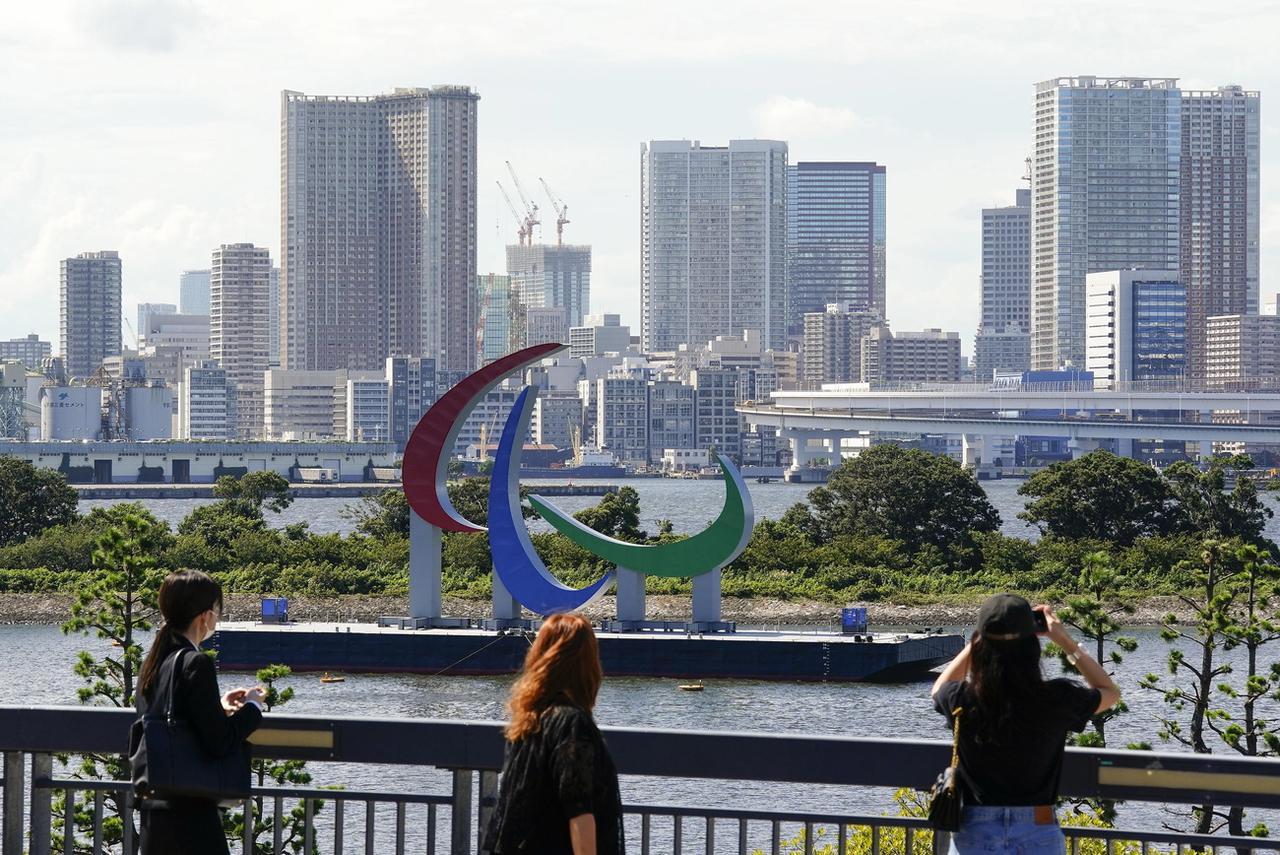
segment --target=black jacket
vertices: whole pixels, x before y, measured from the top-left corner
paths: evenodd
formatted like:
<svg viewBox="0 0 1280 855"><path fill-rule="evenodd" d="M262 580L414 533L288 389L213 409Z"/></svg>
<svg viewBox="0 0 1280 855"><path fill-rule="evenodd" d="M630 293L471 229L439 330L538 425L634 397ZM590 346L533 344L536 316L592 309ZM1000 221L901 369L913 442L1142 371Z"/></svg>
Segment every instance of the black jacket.
<svg viewBox="0 0 1280 855"><path fill-rule="evenodd" d="M213 660L202 652L186 646L170 654L161 666L151 687L149 697L139 694L136 705L140 715L152 707L158 710L167 709L172 669L181 651L182 666L174 683L174 715L189 723L206 751L213 756L225 756L236 750L261 723L262 713L257 706L247 703L229 717L223 709ZM142 855L222 855L228 851L216 802L196 799L173 799L165 801L147 800L142 801Z"/></svg>

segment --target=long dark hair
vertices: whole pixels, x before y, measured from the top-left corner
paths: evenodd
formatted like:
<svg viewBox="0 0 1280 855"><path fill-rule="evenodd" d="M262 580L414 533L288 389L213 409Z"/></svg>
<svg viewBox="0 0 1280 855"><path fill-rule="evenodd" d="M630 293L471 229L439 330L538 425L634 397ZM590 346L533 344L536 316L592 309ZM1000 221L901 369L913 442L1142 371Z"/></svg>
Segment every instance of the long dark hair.
<svg viewBox="0 0 1280 855"><path fill-rule="evenodd" d="M506 737L513 742L518 741L538 730L540 715L557 700L564 700L588 711L593 710L603 677L596 637L590 622L580 614L559 613L552 615L545 620L526 656L522 673L513 686L509 702L510 721L505 730Z"/></svg>
<svg viewBox="0 0 1280 855"><path fill-rule="evenodd" d="M144 661L139 678L138 693L149 698L160 666L172 652L187 644L183 634L197 617L215 606L220 610L223 602L223 592L218 582L204 572L196 570L179 570L166 577L158 590L158 603L163 622Z"/></svg>
<svg viewBox="0 0 1280 855"><path fill-rule="evenodd" d="M1039 707L1044 701L1040 642L1035 636L999 641L984 638L975 632L972 642L970 665L970 682L975 709L967 710L962 727L970 724L979 742L1000 743L1007 735L1021 731L1028 721L1027 713Z"/></svg>

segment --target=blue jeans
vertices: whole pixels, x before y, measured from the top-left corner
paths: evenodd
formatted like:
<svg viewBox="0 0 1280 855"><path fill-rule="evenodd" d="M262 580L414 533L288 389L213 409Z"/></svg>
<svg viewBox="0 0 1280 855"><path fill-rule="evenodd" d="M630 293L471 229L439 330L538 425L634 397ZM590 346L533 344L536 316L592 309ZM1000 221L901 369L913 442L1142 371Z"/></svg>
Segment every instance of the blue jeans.
<svg viewBox="0 0 1280 855"><path fill-rule="evenodd" d="M965 806L963 810L960 830L951 835L950 855L1065 855L1065 842L1063 834L1058 824L1035 824L1033 807Z"/></svg>

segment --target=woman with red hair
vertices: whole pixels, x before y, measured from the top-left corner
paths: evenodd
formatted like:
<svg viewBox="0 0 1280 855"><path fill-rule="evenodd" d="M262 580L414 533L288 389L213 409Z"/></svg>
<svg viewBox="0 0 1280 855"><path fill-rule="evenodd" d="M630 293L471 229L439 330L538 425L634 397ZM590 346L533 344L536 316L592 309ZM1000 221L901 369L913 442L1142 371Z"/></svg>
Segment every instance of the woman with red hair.
<svg viewBox="0 0 1280 855"><path fill-rule="evenodd" d="M617 772L592 713L603 676L594 629L582 615L563 613L546 618L526 657L522 672L513 687L509 701L510 721L504 731L508 741L496 808L488 826L482 851L494 855L535 852L541 855L620 855L625 852Z"/></svg>

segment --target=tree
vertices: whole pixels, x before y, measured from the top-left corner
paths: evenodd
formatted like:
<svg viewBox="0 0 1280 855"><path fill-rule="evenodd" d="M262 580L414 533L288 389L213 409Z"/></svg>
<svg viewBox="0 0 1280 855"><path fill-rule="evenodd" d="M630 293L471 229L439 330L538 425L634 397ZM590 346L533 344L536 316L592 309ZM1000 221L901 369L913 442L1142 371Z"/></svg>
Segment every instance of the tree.
<svg viewBox="0 0 1280 855"><path fill-rule="evenodd" d="M809 495L812 523L799 521L800 511L788 512L786 521L823 542L840 537L874 535L900 541L912 555L929 545L950 553L961 547L975 553L972 532L992 532L1000 528L1000 516L974 477L948 457L892 445L878 445L841 464L832 473L826 486L815 488Z"/></svg>
<svg viewBox="0 0 1280 855"><path fill-rule="evenodd" d="M305 844L305 804L300 803L294 806L280 818L282 850L274 849L274 837L277 819L274 813L267 815L262 795L253 799L254 807L252 838L252 852L256 855L280 855L285 852L302 855ZM312 777L306 769L306 761L256 758L251 761L251 773L259 789L269 781L276 787L302 788L311 783ZM276 664L256 671L257 682L265 687L264 706L268 712L289 702L294 696L293 687L277 688L277 682L289 678L293 672L287 666ZM243 810L223 813L223 829L234 851L240 851L240 845L244 838L245 815ZM313 800L313 814L319 812L323 802ZM309 855L319 852L318 844L314 841Z"/></svg>
<svg viewBox="0 0 1280 855"><path fill-rule="evenodd" d="M136 680L143 657L138 634L150 630L158 610L157 593L164 572L158 568L157 557L169 532L163 525L140 515L128 515L100 537L93 555L93 566L97 572L81 590L71 608L71 618L61 626L64 633L78 633L96 638L119 650L99 658L88 651L81 651L73 670L85 683L77 692L81 703L133 708ZM100 755L90 754L81 756L72 777L97 780L126 780L130 772L127 759L119 754ZM103 838L109 846L118 845L123 838L123 822L132 821L124 809L123 794L106 793L108 817L103 822ZM84 792L74 806L75 828L92 829L94 807L92 797ZM64 834L73 834L75 829L62 829Z"/></svg>
<svg viewBox="0 0 1280 855"><path fill-rule="evenodd" d="M1231 614L1241 589L1237 579L1242 569L1236 545L1215 540L1205 540L1198 562L1188 569L1195 583L1195 589L1177 596L1193 617L1189 628L1180 627L1174 614L1167 615L1162 623L1161 637L1167 642L1181 641L1191 648L1191 659L1179 648L1170 649L1167 659L1167 669L1172 681L1164 682L1156 674L1149 674L1140 680L1139 687L1158 693L1168 708L1166 714L1157 716L1160 739L1179 743L1197 753L1212 753L1207 738L1211 722L1220 717L1222 712L1213 708L1213 696L1219 679L1232 672L1232 667L1218 658L1218 652L1227 642L1225 631L1232 621ZM1207 803L1193 808L1193 832L1201 834L1213 833L1225 817Z"/></svg>
<svg viewBox="0 0 1280 855"><path fill-rule="evenodd" d="M39 468L27 461L14 457L0 457L0 507L5 509L0 525L0 547L18 543L51 527L70 524L77 519L78 491L67 482L64 475L54 470Z"/></svg>
<svg viewBox="0 0 1280 855"><path fill-rule="evenodd" d="M218 478L213 489L213 495L227 503L234 503L234 507L241 510L246 517L256 516L261 517L263 507L277 513L281 512L293 502L292 488L287 480L275 472L262 470L248 473L239 478L225 475Z"/></svg>
<svg viewBox="0 0 1280 855"><path fill-rule="evenodd" d="M1093 538L1128 546L1141 536L1168 534L1179 529L1179 520L1171 487L1151 466L1099 449L1075 460L1059 462L1033 475L1018 491L1020 495L1033 497L1019 517L1039 527L1042 533L1061 538Z"/></svg>
<svg viewBox="0 0 1280 855"><path fill-rule="evenodd" d="M1079 595L1070 597L1058 613L1062 621L1078 630L1087 643L1092 642L1094 649L1092 653L1097 663L1118 667L1122 663L1124 655L1137 649L1137 639L1120 634L1119 617L1133 613L1134 605L1123 593L1123 576L1117 571L1108 552L1098 551L1086 556L1080 571L1078 587ZM1092 732L1081 733L1073 739L1076 745L1099 748L1107 748L1106 727L1108 722L1129 710L1122 700L1108 710L1093 715L1091 719ZM1090 800L1088 804L1094 815L1109 825L1114 822L1116 815L1115 802L1111 800ZM1046 652L1060 657L1065 667L1073 669L1061 649L1051 644Z"/></svg>
<svg viewBox="0 0 1280 855"><path fill-rule="evenodd" d="M1205 537L1237 538L1245 542L1260 543L1266 522L1274 513L1258 496L1255 482L1242 473L1253 468L1253 461L1247 454L1215 457L1204 472L1188 462L1174 463L1164 472L1178 506L1182 524L1187 532ZM1235 486L1230 492L1224 488L1228 474L1235 476Z"/></svg>
<svg viewBox="0 0 1280 855"><path fill-rule="evenodd" d="M639 496L637 491L628 485L615 492L606 494L597 505L574 514L575 519L592 529L605 535L630 542L643 543L648 539L647 533L639 528Z"/></svg>
<svg viewBox="0 0 1280 855"><path fill-rule="evenodd" d="M380 540L384 540L390 537L408 538L412 511L403 491L399 489L391 489L373 495L365 496L359 504L343 511L344 515L356 520L356 530L361 533Z"/></svg>

